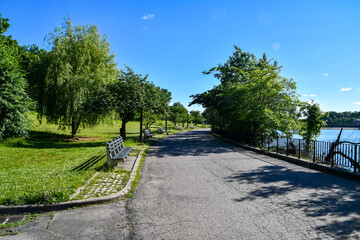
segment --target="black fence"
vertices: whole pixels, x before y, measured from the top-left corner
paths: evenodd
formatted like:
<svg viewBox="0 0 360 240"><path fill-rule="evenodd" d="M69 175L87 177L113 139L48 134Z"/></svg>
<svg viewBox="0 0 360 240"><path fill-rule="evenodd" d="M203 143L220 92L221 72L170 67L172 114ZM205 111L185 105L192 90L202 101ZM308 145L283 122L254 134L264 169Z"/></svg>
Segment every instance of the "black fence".
<svg viewBox="0 0 360 240"><path fill-rule="evenodd" d="M328 164L332 167L338 167L347 169L355 172L359 170L360 148L360 143L342 142L335 144L333 142L317 141L311 141L308 145L304 139L282 137L256 136L249 134L236 134L235 132L231 132L218 129L213 129L213 132L222 136L240 143L256 147L273 152L284 154L308 160L319 163Z"/></svg>

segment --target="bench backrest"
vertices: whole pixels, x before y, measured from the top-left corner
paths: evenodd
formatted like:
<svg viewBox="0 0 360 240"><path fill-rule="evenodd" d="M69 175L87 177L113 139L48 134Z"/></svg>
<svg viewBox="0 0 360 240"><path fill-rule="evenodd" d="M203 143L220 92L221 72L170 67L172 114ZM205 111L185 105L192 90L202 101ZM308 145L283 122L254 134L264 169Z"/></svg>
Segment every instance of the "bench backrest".
<svg viewBox="0 0 360 240"><path fill-rule="evenodd" d="M149 129L145 129L144 132L145 135L151 135L151 130Z"/></svg>
<svg viewBox="0 0 360 240"><path fill-rule="evenodd" d="M123 149L124 147L123 143L124 143L123 139L120 135L120 137L115 138L112 140L108 142L106 142L106 145L110 155L110 157L113 157Z"/></svg>

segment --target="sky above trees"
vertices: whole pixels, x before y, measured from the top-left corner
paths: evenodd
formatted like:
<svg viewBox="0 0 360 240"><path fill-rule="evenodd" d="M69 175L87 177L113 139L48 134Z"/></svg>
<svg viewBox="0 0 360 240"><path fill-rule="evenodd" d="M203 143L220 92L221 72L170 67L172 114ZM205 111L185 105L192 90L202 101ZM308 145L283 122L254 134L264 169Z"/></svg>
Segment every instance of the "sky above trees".
<svg viewBox="0 0 360 240"><path fill-rule="evenodd" d="M283 66L282 76L296 80L301 101L308 101L312 99L319 103L323 111L360 111L360 82L358 78L360 71L358 60L360 53L360 1L341 1L269 1L148 1L18 1L14 1L0 1L0 10L3 17L8 18L11 25L7 34L11 35L22 45L35 44L43 48L49 47L44 38L57 27L63 23L63 18L70 16L75 25L93 24L99 26L99 32L106 35L119 68L124 68L124 63L136 72L144 75L149 74L148 80L172 92L173 102L179 101L186 107L191 100L190 95L207 91L220 82L210 75L204 76L201 72L224 62L232 54L235 44L245 51L253 53L260 58L265 51L269 58L274 58ZM187 109L202 109L198 106L192 106Z"/></svg>

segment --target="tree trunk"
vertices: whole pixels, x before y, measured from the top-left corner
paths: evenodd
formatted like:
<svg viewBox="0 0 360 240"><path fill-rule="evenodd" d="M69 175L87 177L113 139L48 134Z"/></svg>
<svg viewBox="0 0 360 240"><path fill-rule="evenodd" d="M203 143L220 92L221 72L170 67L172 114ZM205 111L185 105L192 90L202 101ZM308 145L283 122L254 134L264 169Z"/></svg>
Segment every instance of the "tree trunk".
<svg viewBox="0 0 360 240"><path fill-rule="evenodd" d="M120 135L124 140L126 137L126 121L122 120L122 125L120 129Z"/></svg>
<svg viewBox="0 0 360 240"><path fill-rule="evenodd" d="M71 135L73 139L78 139L77 134L78 129L80 125L80 120L79 118L77 122L75 119L72 119L71 131Z"/></svg>

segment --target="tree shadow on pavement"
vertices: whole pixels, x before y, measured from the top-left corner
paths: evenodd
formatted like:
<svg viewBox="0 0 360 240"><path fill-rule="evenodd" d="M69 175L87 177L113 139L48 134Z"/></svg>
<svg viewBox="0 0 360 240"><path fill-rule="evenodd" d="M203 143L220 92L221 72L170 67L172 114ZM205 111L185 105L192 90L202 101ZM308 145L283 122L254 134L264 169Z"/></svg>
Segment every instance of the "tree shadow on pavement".
<svg viewBox="0 0 360 240"><path fill-rule="evenodd" d="M348 238L352 234L360 232L360 183L345 179L332 175L319 172L295 170L280 166L270 165L272 166L264 166L248 172L237 172L224 179L230 183L247 184L251 184L258 187L249 193L244 197L233 200L237 202L249 201L261 198L273 198L279 197L285 200L281 203L286 207L300 209L307 217L324 217L331 219L331 223L324 226L315 227L316 230L330 234L338 238ZM289 200L286 196L297 194L301 191L305 197L295 200Z"/></svg>
<svg viewBox="0 0 360 240"><path fill-rule="evenodd" d="M164 157L175 156L205 156L209 154L215 154L227 152L231 152L235 151L236 147L230 145L218 140L210 134L210 131L206 131L192 130L194 131L183 132L168 136L156 143L151 147L151 151L149 151L148 156L155 156L160 158Z"/></svg>

